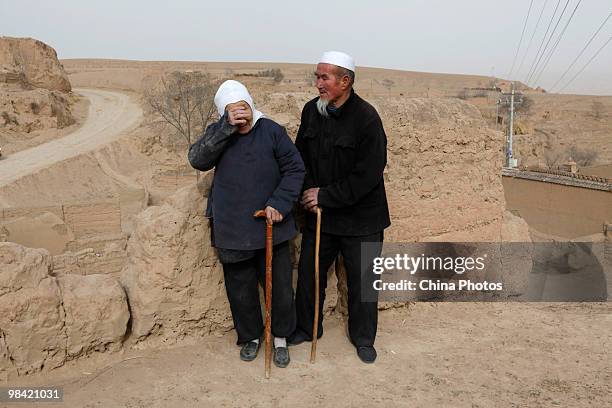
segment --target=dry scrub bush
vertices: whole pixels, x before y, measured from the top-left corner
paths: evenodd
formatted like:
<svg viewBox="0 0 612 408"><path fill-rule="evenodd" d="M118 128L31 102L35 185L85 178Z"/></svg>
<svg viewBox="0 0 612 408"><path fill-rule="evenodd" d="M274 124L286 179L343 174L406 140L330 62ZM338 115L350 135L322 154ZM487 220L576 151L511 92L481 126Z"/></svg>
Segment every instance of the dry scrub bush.
<svg viewBox="0 0 612 408"><path fill-rule="evenodd" d="M188 145L192 144L197 136L203 133L208 123L212 118L215 112L214 97L218 84L208 73L200 72L182 72L176 71L165 75L161 78L159 83L148 88L144 92L144 98L155 117L152 124L170 125L180 137L184 138Z"/></svg>

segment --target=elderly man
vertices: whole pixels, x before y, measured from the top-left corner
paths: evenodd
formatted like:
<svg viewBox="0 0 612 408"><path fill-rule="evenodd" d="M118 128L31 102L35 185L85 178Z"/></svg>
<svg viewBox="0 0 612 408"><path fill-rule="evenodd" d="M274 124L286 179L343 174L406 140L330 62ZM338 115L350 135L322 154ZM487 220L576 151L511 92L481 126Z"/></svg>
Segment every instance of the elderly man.
<svg viewBox="0 0 612 408"><path fill-rule="evenodd" d="M249 362L256 358L259 347L259 340L264 330L259 298L258 281L262 283L265 273L265 228L263 223L252 216L258 210L264 208L268 220L274 223L274 237L272 275L272 333L274 337L274 364L285 368L290 362L286 339L295 329L296 319L292 285L292 271L289 242L297 233L291 214L292 207L299 197L304 177L304 165L297 150L284 129L255 109L251 96L241 83L229 79L220 86L214 99L220 117L219 121L210 125L200 139L190 147L188 158L194 168L204 171L216 168L205 214L212 220L212 242L223 265L226 290L238 339L237 343L242 346L239 358Z"/></svg>
<svg viewBox="0 0 612 408"><path fill-rule="evenodd" d="M303 235L298 271L298 283L296 295L297 328L289 340L291 345L312 340L314 311L314 281L315 213L318 205L323 210L320 243L320 271L327 271L339 253L343 256L347 274L349 320L348 327L350 339L361 361L372 364L377 356L374 344L377 328L377 294L372 287L374 277L371 266L374 257L379 256L382 248L383 230L390 225L390 221L383 177L386 160L386 137L380 117L374 108L354 92L353 87L355 76L354 60L345 53L332 51L323 54L316 68L316 86L320 95L304 105L296 143L307 169L301 202L308 213ZM321 278L318 334L323 335L322 311L327 281ZM362 260L362 243L366 243Z"/></svg>

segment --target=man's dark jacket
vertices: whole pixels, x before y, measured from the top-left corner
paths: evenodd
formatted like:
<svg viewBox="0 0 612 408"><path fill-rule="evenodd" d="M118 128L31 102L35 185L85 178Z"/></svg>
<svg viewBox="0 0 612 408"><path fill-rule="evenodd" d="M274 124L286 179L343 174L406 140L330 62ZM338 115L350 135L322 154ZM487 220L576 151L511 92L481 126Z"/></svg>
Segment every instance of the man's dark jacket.
<svg viewBox="0 0 612 408"><path fill-rule="evenodd" d="M213 217L213 245L218 248L237 250L251 250L265 248L265 220L253 218L253 213L270 205L283 215L283 222L275 223L273 232L274 244L283 242L294 237L297 232L291 212L294 202L298 199L304 176L304 165L297 150L283 127L270 119L264 118L259 119L247 134L236 133L236 127L229 125L225 114L219 121L210 125L200 139L190 147L188 157L192 167L205 172L215 167L213 183L207 204L206 217Z"/></svg>
<svg viewBox="0 0 612 408"><path fill-rule="evenodd" d="M318 200L319 206L323 208L322 223L322 231L326 233L349 236L368 235L382 230L390 225L389 213L384 184L383 173L386 163L386 152L387 140L380 117L374 108L352 91L350 97L340 108L331 112L328 118L323 117L317 110L316 104L318 97L306 103L302 112L301 122L296 141L296 146L300 152L306 168L306 175L303 190L313 187L319 187ZM307 218L307 226L313 228L315 221L314 215L310 212Z"/></svg>

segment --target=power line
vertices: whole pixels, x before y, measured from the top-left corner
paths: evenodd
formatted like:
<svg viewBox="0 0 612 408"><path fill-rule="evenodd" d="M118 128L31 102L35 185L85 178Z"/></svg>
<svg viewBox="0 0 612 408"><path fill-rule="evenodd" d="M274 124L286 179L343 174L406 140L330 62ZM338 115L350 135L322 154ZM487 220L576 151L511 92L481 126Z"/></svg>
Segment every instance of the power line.
<svg viewBox="0 0 612 408"><path fill-rule="evenodd" d="M514 68L522 42L525 31L526 26L528 21L531 9L533 4L533 0L531 0L530 3L528 11L524 24L522 32L518 46L515 55L510 72L508 75L508 78L511 78L511 76L514 70Z"/></svg>
<svg viewBox="0 0 612 408"><path fill-rule="evenodd" d="M523 55L521 62L518 69L517 68L517 73L520 72L524 62L525 58L528 53L532 43L534 37L542 17L544 9L545 9L547 4L548 0L545 0L544 4L541 10L537 21L533 32L529 41L529 43L526 50Z"/></svg>
<svg viewBox="0 0 612 408"><path fill-rule="evenodd" d="M555 32L568 5L570 0L567 0L565 5L559 16L559 17L542 51L542 53L538 59L528 79L527 78L527 83L529 83L532 77L535 73L539 67L540 62L545 54L549 44L553 37Z"/></svg>
<svg viewBox="0 0 612 408"><path fill-rule="evenodd" d="M610 18L612 15L611 11L606 18L589 40L577 56L566 70L556 82L552 86L548 91L552 91L562 80L586 50L593 40L598 34Z"/></svg>
<svg viewBox="0 0 612 408"><path fill-rule="evenodd" d="M528 76L530 75L532 70L543 46L552 23L556 14L558 8L560 4L561 0L558 0L545 32L537 52L536 53L524 81L526 84Z"/></svg>
<svg viewBox="0 0 612 408"><path fill-rule="evenodd" d="M548 47L552 39L561 20L570 1L571 0L567 0L557 20L543 49L528 79L527 78L527 83L531 82L531 80L540 67L540 63L545 54L547 53Z"/></svg>
<svg viewBox="0 0 612 408"><path fill-rule="evenodd" d="M544 63L542 68L537 76L534 81L534 85L537 82L546 68L550 60L562 38L574 15L582 0L579 0L571 14L555 43L553 47L549 53Z"/></svg>
<svg viewBox="0 0 612 408"><path fill-rule="evenodd" d="M608 44L612 40L612 36L610 36L610 37L598 50L589 60L582 68L582 69L577 72L572 79L565 84L558 92L560 92L564 90L567 86L573 82L575 78L583 72L586 68L594 59Z"/></svg>

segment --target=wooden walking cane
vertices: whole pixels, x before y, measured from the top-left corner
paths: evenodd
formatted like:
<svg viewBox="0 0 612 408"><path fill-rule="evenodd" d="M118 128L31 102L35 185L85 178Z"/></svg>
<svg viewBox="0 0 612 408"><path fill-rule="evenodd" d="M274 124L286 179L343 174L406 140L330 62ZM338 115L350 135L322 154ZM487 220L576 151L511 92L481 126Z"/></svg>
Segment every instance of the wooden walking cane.
<svg viewBox="0 0 612 408"><path fill-rule="evenodd" d="M311 346L311 351L310 362L314 364L316 357L316 350L318 334L319 306L320 299L319 298L320 287L319 268L319 255L320 239L321 217L322 208L318 207L316 209L317 217L315 243L315 305L313 327L313 336Z"/></svg>
<svg viewBox="0 0 612 408"><path fill-rule="evenodd" d="M272 288L272 260L273 248L272 223L266 219L266 261L265 284L265 377L270 379L272 350L271 349L271 322ZM266 218L265 210L259 210L253 216Z"/></svg>

